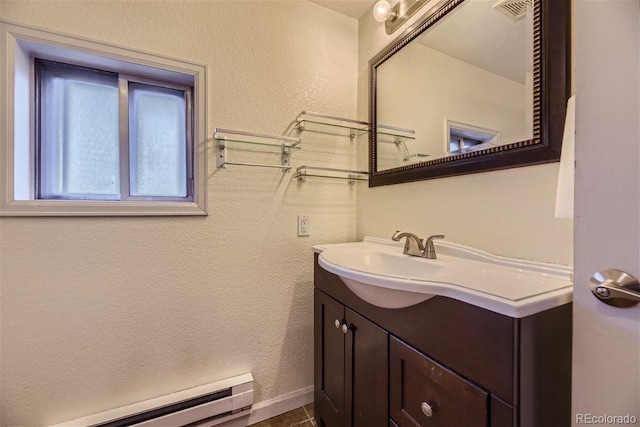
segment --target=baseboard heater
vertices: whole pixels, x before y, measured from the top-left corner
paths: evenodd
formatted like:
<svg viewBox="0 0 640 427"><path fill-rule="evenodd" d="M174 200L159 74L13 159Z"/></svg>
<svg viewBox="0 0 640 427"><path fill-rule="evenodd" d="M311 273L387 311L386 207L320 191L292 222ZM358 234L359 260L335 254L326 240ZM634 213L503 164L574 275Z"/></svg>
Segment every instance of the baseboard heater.
<svg viewBox="0 0 640 427"><path fill-rule="evenodd" d="M253 376L248 373L239 376L144 401L55 425L50 427L122 427L133 426L142 427L213 426L250 413L253 402Z"/></svg>

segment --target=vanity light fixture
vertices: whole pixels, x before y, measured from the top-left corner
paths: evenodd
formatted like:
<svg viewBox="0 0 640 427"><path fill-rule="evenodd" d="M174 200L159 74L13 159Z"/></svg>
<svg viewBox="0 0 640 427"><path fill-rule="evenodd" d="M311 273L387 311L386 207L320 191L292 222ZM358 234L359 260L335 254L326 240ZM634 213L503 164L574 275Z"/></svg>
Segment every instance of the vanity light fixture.
<svg viewBox="0 0 640 427"><path fill-rule="evenodd" d="M435 4L440 0L400 0L396 5L392 7L388 0L380 0L374 5L373 12L374 19L379 22L384 22L386 33L391 34L405 22L422 7L428 4Z"/></svg>
<svg viewBox="0 0 640 427"><path fill-rule="evenodd" d="M386 0L379 0L375 5L373 11L373 15L375 20L379 22L384 22L388 20L393 20L397 17L397 13L392 7L390 3Z"/></svg>

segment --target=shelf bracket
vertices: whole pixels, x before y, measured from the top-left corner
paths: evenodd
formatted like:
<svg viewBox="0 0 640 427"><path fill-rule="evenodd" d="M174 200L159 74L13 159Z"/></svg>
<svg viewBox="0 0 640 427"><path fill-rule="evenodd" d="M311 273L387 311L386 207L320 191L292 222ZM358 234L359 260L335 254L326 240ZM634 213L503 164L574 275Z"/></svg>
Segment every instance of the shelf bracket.
<svg viewBox="0 0 640 427"><path fill-rule="evenodd" d="M290 148L284 145L282 147L282 156L281 160L283 168L287 167L286 168L286 172L287 171L291 169L290 160L291 156L291 152Z"/></svg>

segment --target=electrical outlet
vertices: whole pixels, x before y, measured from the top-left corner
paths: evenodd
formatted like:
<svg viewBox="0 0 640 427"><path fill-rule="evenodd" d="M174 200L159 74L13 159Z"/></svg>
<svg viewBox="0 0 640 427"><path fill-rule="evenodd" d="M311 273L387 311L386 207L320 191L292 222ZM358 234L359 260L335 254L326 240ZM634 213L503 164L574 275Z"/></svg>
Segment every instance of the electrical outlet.
<svg viewBox="0 0 640 427"><path fill-rule="evenodd" d="M310 223L309 216L307 215L298 215L298 236L309 236L310 234Z"/></svg>

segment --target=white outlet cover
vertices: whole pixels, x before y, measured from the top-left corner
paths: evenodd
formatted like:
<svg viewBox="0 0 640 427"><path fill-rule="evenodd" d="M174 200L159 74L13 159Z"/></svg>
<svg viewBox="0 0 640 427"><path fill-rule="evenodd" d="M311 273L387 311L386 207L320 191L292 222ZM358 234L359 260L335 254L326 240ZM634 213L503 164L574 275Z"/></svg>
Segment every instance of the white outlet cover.
<svg viewBox="0 0 640 427"><path fill-rule="evenodd" d="M298 215L298 236L309 236L310 234L310 223L309 216L307 215Z"/></svg>

